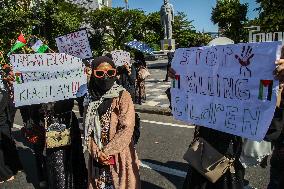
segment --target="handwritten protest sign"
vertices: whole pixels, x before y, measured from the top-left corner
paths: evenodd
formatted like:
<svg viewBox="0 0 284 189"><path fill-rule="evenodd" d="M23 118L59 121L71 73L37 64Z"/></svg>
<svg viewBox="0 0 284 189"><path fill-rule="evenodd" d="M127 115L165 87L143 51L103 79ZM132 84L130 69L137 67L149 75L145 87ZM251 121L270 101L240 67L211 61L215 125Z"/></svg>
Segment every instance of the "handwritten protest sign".
<svg viewBox="0 0 284 189"><path fill-rule="evenodd" d="M276 102L276 94L278 91L278 81L274 80L273 71L275 68L275 61L281 42L268 42L266 43L254 43L208 47L193 48L185 49L178 49L175 54L172 64L177 73L176 77L173 81L173 87L171 90L172 98L173 114L176 119L184 121L191 124L199 125L240 136L254 140L262 140L271 122L275 108Z"/></svg>
<svg viewBox="0 0 284 189"><path fill-rule="evenodd" d="M60 53L65 53L73 56L78 57L82 59L87 59L92 57L92 52L90 47L88 38L86 30L81 30L76 32L70 33L69 34L57 37L56 40L57 46Z"/></svg>
<svg viewBox="0 0 284 189"><path fill-rule="evenodd" d="M130 54L130 53L125 51L119 50L115 50L117 51L113 51L111 52L113 60L116 66L121 66L125 64L130 64L130 59L131 61Z"/></svg>
<svg viewBox="0 0 284 189"><path fill-rule="evenodd" d="M10 56L14 69L15 74L14 91L14 100L17 107L19 106L52 102L72 98L76 98L76 95L80 88L82 86L87 83L86 75L84 72L84 68L81 59L62 53L46 53L44 54L14 54Z"/></svg>

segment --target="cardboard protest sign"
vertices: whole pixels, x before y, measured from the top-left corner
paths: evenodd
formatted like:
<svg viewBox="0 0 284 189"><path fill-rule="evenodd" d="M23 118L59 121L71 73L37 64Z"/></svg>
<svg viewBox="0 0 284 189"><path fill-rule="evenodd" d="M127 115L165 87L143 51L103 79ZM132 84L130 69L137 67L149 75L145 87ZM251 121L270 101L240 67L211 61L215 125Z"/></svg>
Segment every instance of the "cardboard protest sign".
<svg viewBox="0 0 284 189"><path fill-rule="evenodd" d="M92 57L92 52L89 43L87 32L86 30L80 30L66 35L60 36L56 38L56 43L60 54L61 53L65 53L73 56L78 57L82 59L87 59Z"/></svg>
<svg viewBox="0 0 284 189"><path fill-rule="evenodd" d="M43 54L14 54L10 56L14 69L15 74L14 91L14 99L16 107L26 105L37 104L57 101L66 99L75 98L78 92L83 85L87 83L87 79L81 59L62 53L45 53Z"/></svg>
<svg viewBox="0 0 284 189"><path fill-rule="evenodd" d="M130 64L130 59L131 61L130 54L130 53L125 51L119 50L115 50L117 51L113 51L111 52L113 60L116 66L121 66L125 64Z"/></svg>
<svg viewBox="0 0 284 189"><path fill-rule="evenodd" d="M173 82L173 88L171 89L173 110L172 111L175 118L189 123L203 126L217 130L255 140L262 140L266 133L271 122L274 112L276 103L278 88L278 81L274 80L273 71L275 68L275 62L281 43L277 42L271 42L267 43L254 43L208 47L193 48L185 49L177 49L171 66L176 70L177 74Z"/></svg>

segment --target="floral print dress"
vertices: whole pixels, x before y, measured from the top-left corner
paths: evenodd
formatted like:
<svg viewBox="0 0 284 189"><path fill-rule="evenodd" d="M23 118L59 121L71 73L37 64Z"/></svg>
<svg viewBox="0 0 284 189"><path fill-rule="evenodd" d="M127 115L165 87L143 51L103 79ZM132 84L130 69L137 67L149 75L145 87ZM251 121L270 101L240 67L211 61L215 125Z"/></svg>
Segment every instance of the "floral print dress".
<svg viewBox="0 0 284 189"><path fill-rule="evenodd" d="M108 166L104 166L101 168L99 168L99 175L97 183L97 188L102 189L114 189L112 176L111 174L110 167ZM109 142L109 134L111 115L112 110L111 107L110 107L105 114L102 115L100 119L101 125L101 141L103 145L104 146L108 144Z"/></svg>

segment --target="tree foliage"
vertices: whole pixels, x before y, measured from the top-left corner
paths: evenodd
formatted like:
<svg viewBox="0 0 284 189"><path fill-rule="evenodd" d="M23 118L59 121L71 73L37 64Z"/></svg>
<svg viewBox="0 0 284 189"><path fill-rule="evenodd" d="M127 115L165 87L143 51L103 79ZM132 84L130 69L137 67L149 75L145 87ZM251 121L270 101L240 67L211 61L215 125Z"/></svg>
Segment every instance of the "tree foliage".
<svg viewBox="0 0 284 189"><path fill-rule="evenodd" d="M182 12L177 12L177 13L175 16L175 20L173 26L173 37L176 41L176 42L179 46L180 47L199 46L206 45L211 39L212 38L208 35L200 33L198 33L194 30L194 26L192 24L193 21L189 21L186 14Z"/></svg>
<svg viewBox="0 0 284 189"><path fill-rule="evenodd" d="M144 39L145 43L149 44L150 46L156 50L159 50L160 48L160 41L163 39L164 33L161 23L160 17L160 13L158 12L152 12L154 13L149 13L146 17L145 21L144 19L143 27L145 31L144 32Z"/></svg>
<svg viewBox="0 0 284 189"><path fill-rule="evenodd" d="M216 6L212 10L211 20L214 24L218 24L219 28L223 33L225 36L230 38L236 42L240 42L244 37L245 39L243 26L245 21L247 21L247 14L248 6L247 4L243 4L238 0L218 0Z"/></svg>
<svg viewBox="0 0 284 189"><path fill-rule="evenodd" d="M142 27L145 16L144 12L136 9L132 10L123 10L123 8L109 8L105 7L100 10L95 10L89 13L87 20L87 23L89 23L94 31L93 32L93 39L92 44L93 42L95 48L99 51L117 49L124 49L124 43L128 42L129 40L133 40L134 38L139 40L143 39L143 31Z"/></svg>
<svg viewBox="0 0 284 189"><path fill-rule="evenodd" d="M65 34L77 30L81 27L83 23L85 10L73 4L67 2L61 1L56 2L56 1L49 0L46 2L42 3L36 15L37 22L35 32L49 41L51 47L55 47L55 38L60 35Z"/></svg>
<svg viewBox="0 0 284 189"><path fill-rule="evenodd" d="M36 35L46 41L51 48L56 49L55 40L57 36L77 30L83 27L89 28L91 34L90 43L96 55L100 55L105 50L109 51L115 49L124 49L127 42L135 39L146 43L156 50L160 50L160 42L163 38L164 32L161 24L159 11L147 14L144 11L136 9L125 10L124 8L105 8L94 10L86 10L66 1L50 0L41 1L23 0L4 0L0 2L0 38L1 42L0 46L7 52L15 41L21 32L24 33L27 38L31 35ZM209 35L200 34L195 31L191 21L189 21L186 14L182 12L177 12L173 26L173 36L176 41L181 47L194 46L199 46L207 43L210 39Z"/></svg>
<svg viewBox="0 0 284 189"><path fill-rule="evenodd" d="M267 32L284 31L284 5L283 0L256 0L257 3L259 3L260 7L257 8L256 11L259 11L259 18L257 19L260 26L261 26L261 30Z"/></svg>
<svg viewBox="0 0 284 189"><path fill-rule="evenodd" d="M22 6L18 5L16 1L4 0L0 5L0 38L3 42L3 45L5 50L9 48L12 42L11 39L15 39L15 36L19 35L20 32L29 32L31 29L31 27L35 21L32 17L32 13L31 10L25 10Z"/></svg>
<svg viewBox="0 0 284 189"><path fill-rule="evenodd" d="M32 34L36 34L46 39L51 47L55 47L55 37L59 35L79 29L83 22L84 10L79 8L75 5L62 1L58 2L51 0L41 2L39 7L31 6L31 1L27 0L4 0L0 5L0 37L3 41L4 50L8 51L10 46L15 40L22 31L27 37Z"/></svg>

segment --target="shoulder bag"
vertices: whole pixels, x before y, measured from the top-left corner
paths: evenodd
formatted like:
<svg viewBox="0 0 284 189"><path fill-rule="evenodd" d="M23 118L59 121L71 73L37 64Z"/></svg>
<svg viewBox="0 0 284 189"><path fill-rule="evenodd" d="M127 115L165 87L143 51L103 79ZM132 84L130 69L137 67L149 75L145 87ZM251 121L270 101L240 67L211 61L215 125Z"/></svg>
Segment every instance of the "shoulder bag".
<svg viewBox="0 0 284 189"><path fill-rule="evenodd" d="M138 72L140 77L142 78L140 79L144 79L143 80L150 76L151 75L149 71L146 67L142 67L143 68L140 68L139 72Z"/></svg>
<svg viewBox="0 0 284 189"><path fill-rule="evenodd" d="M67 146L71 144L71 141L70 128L67 128L67 126L65 124L61 123L55 118L47 118L45 119L46 137L46 148L55 148L60 147ZM51 124L48 124L49 120L47 119L51 119L53 120ZM72 113L71 111L70 125L71 125L72 119Z"/></svg>
<svg viewBox="0 0 284 189"><path fill-rule="evenodd" d="M189 147L183 158L197 171L211 182L214 183L229 169L230 169L231 173L235 172L233 165L234 161L234 159L230 159L220 153L214 148L204 139L200 137L197 137L192 143Z"/></svg>

